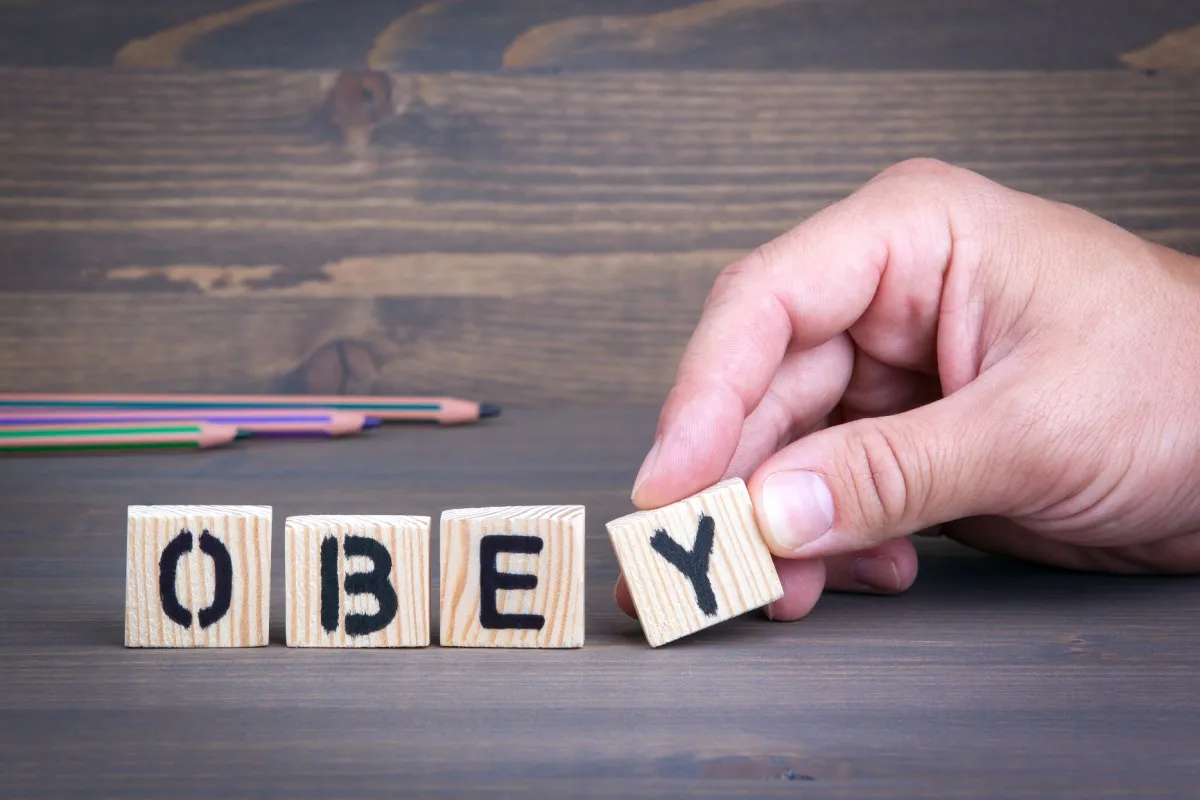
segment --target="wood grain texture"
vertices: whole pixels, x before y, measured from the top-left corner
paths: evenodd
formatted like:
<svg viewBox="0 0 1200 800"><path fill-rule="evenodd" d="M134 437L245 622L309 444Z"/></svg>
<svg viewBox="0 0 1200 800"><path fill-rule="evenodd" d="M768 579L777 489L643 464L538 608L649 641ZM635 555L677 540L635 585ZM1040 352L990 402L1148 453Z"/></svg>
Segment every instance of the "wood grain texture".
<svg viewBox="0 0 1200 800"><path fill-rule="evenodd" d="M723 266L852 190L890 163L912 156L935 156L976 169L1016 188L1078 204L1166 245L1200 251L1200 76L1105 73L836 74L668 73L499 77L374 75L340 83L334 73L1 70L0 131L7 158L0 161L0 389L102 391L348 391L450 393L504 401L658 401L666 391L713 278ZM353 86L375 99L355 110ZM339 84L346 101L332 110L328 99ZM348 137L366 133L365 151L356 150Z"/></svg>
<svg viewBox="0 0 1200 800"><path fill-rule="evenodd" d="M125 647L254 647L267 645L271 584L271 508L260 506L129 506L128 513L125 630ZM168 545L185 531L190 533L188 552L176 561L175 594L180 605L190 613L190 626L185 627L167 616L160 591L160 562ZM229 554L232 567L232 593L227 612L214 622L204 625L200 610L214 606L217 593L215 559L203 552L200 538L206 533L220 542Z"/></svg>
<svg viewBox="0 0 1200 800"><path fill-rule="evenodd" d="M429 600L431 567L429 558L430 518L418 516L375 515L305 515L287 518L285 526L286 644L291 647L373 648L378 647L424 647L430 643ZM369 538L383 546L391 560L390 570L382 574L396 601L394 616L383 628L355 636L347 631L346 615L373 615L382 613L379 597L364 592L348 593L345 578L352 574L379 572L384 566L358 556L347 558L344 544L347 536ZM337 625L332 632L323 627L321 551L325 541L333 541L336 549Z"/></svg>
<svg viewBox="0 0 1200 800"><path fill-rule="evenodd" d="M636 512L607 523L607 532L638 612L638 617L650 646L657 647L765 605L783 596L783 589L771 557L758 528L753 507L744 481L739 478L724 481L687 499L656 510ZM704 564L697 576L689 576L651 543L661 534ZM712 605L706 608L704 593Z"/></svg>
<svg viewBox="0 0 1200 800"><path fill-rule="evenodd" d="M583 506L522 506L447 510L442 514L440 542L442 583L441 590L440 642L443 647L578 648L584 646L585 630L584 583L585 538L585 510ZM501 615L537 615L543 624L525 629L489 626L482 611L487 583L480 578L485 570L510 575L533 575L537 584L529 590L495 590L495 610ZM536 555L501 551L495 555L493 564L485 564L481 556L481 544L486 538L498 536L531 537L539 541Z"/></svg>
<svg viewBox="0 0 1200 800"><path fill-rule="evenodd" d="M167 796L293 798L521 796L936 798L1190 798L1200 781L1199 639L1200 580L1077 574L979 554L945 540L917 540L921 571L912 590L896 597L828 594L804 621L784 625L751 613L654 650L611 600L618 567L603 524L631 511L628 488L654 434L657 406L512 408L493 424L451 429L386 429L370 437L210 451L180 459L140 456L0 460L0 796L26 798ZM587 647L582 651L425 648L402 651L297 650L284 647L284 580L272 582L271 646L241 651L123 649L125 504L146 497L216 498L229 503L271 502L278 518L332 509L414 509L434 514L470 502L533 505L571 500L587 505ZM283 547L277 540L272 573L283 576Z"/></svg>
<svg viewBox="0 0 1200 800"><path fill-rule="evenodd" d="M1060 69L1119 68L1118 54L1145 46L1170 31L1200 22L1200 4L1192 0L909 0L525 0L516 4L483 0L306 0L185 0L169 3L141 0L81 3L76 0L0 3L0 64L32 66L100 66L112 64L116 53L133 54L132 64L180 63L203 68L358 68L367 63L409 71L496 71L521 42L543 41L520 66L545 69Z"/></svg>
<svg viewBox="0 0 1200 800"><path fill-rule="evenodd" d="M210 32L179 52L186 70L62 69L107 66L126 43L246 5L246 0L0 0L0 65L0 82L0 385L10 390L418 391L570 405L507 409L497 424L452 430L409 429L343 441L225 449L183 459L75 457L0 463L0 796L458 797L462 796L954 798L1192 798L1200 781L1196 580L1070 574L976 554L943 540L919 540L920 579L903 597L826 596L801 624L772 624L751 613L654 651L610 600L617 566L600 523L629 512L628 487L652 437L658 405L715 271L901 157L926 154L958 162L1022 189L1083 205L1160 242L1200 253L1200 159L1195 76L1135 73L1118 59L1200 22L1196 0L807 0L756 11L675 38L668 49L564 51L526 75L496 72L508 47L533 28L584 17L643 17L695 5L696 0L533 0L523 3L311 0ZM393 652L288 649L148 651L122 649L125 504L149 496L273 502L282 516L329 508L395 508L399 491L405 508L586 502L588 646L584 652L429 649ZM274 582L272 642L284 641L284 581ZM391 66L387 104L362 66Z"/></svg>
<svg viewBox="0 0 1200 800"><path fill-rule="evenodd" d="M502 66L511 69L562 66L565 62L590 59L601 53L613 61L621 61L648 53L664 55L690 47L714 29L728 30L729 26L759 10L782 5L789 0L704 0L669 10L646 14L572 17L532 28L513 41L503 53Z"/></svg>
<svg viewBox="0 0 1200 800"><path fill-rule="evenodd" d="M428 41L430 28L444 22L447 11L464 4L463 0L430 0L390 21L375 37L366 58L367 67L377 70L385 70L395 67L407 53L419 48Z"/></svg>
<svg viewBox="0 0 1200 800"><path fill-rule="evenodd" d="M208 36L262 14L274 11L309 0L254 0L239 7L206 15L142 39L137 39L123 46L114 56L114 64L121 67L160 68L177 66L185 49Z"/></svg>
<svg viewBox="0 0 1200 800"><path fill-rule="evenodd" d="M1200 69L1200 24L1183 29L1167 33L1163 37L1144 47L1121 55L1121 62L1127 65L1142 70L1165 70Z"/></svg>

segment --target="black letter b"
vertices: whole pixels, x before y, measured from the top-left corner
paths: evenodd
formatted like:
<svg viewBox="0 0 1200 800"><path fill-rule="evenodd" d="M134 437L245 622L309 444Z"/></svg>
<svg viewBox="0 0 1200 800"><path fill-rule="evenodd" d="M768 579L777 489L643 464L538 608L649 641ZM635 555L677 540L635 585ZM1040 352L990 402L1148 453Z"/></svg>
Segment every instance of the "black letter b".
<svg viewBox="0 0 1200 800"><path fill-rule="evenodd" d="M370 558L373 570L366 573L350 573L345 576L344 589L347 594L370 594L375 596L380 609L375 614L349 613L345 615L345 632L352 637L366 635L385 629L395 617L398 609L398 596L389 579L393 564L390 553L382 543L370 537L345 535L342 549L347 557L360 556ZM321 569L321 625L326 632L333 633L338 629L340 621L337 538L329 537L322 540L320 557Z"/></svg>

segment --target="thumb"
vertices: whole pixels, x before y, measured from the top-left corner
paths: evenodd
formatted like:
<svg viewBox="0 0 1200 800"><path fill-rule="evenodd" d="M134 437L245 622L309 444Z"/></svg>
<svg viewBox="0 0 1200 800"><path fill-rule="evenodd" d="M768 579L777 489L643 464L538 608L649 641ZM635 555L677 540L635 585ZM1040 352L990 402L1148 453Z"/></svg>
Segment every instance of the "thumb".
<svg viewBox="0 0 1200 800"><path fill-rule="evenodd" d="M812 433L776 453L756 470L748 484L762 532L771 550L780 557L822 557L867 549L937 524L969 516L1005 513L1017 499L1013 434L1005 432L1003 403L978 384L986 381L987 374L952 395L916 409L891 416L856 420Z"/></svg>

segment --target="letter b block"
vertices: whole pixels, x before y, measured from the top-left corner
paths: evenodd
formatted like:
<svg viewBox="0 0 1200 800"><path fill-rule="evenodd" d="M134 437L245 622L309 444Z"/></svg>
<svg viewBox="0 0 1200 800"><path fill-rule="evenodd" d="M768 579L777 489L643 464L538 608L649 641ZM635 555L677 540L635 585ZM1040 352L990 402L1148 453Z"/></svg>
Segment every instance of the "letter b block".
<svg viewBox="0 0 1200 800"><path fill-rule="evenodd" d="M606 526L648 642L655 647L765 605L782 597L784 593L770 554L758 530L748 491L742 479L731 479L677 503L652 511L639 512L610 522Z"/></svg>
<svg viewBox="0 0 1200 800"><path fill-rule="evenodd" d="M584 508L580 506L538 506L447 510L441 519L441 645L448 646L481 647L580 648L584 642Z"/></svg>
<svg viewBox="0 0 1200 800"><path fill-rule="evenodd" d="M129 647L237 647L260 646L268 644L271 548L271 507L248 506L130 506L128 512L125 643Z"/></svg>
<svg viewBox="0 0 1200 800"><path fill-rule="evenodd" d="M362 515L310 515L289 517L285 525L286 642L289 647L421 647L429 645L429 517Z"/></svg>

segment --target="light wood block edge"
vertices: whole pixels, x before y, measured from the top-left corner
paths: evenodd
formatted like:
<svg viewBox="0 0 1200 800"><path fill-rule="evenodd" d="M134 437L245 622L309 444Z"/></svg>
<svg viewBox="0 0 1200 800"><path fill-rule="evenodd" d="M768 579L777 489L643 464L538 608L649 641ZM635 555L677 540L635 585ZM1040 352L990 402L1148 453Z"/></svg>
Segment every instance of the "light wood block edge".
<svg viewBox="0 0 1200 800"><path fill-rule="evenodd" d="M585 508L580 505L562 506L519 506L446 510L440 521L441 593L440 645L453 647L538 648L583 648L585 636L584 577L585 553ZM484 629L480 623L480 578L479 543L483 536L492 534L540 537L545 544L537 556L500 553L495 560L500 572L528 573L536 568L537 587L531 590L497 592L497 610L502 614L539 614L545 618L542 630Z"/></svg>
<svg viewBox="0 0 1200 800"><path fill-rule="evenodd" d="M128 508L126 579L125 646L162 648L266 646L269 640L269 619L272 509L268 506L192 506L178 505L144 506L133 505ZM158 584L163 551L186 529L191 532L189 552L172 560L178 572L175 582L179 604L192 616L189 628L171 620L164 610ZM232 567L231 595L227 613L207 627L199 625L199 612L215 599L216 561L201 550L204 531L220 542L228 553Z"/></svg>
<svg viewBox="0 0 1200 800"><path fill-rule="evenodd" d="M290 517L285 522L285 550L286 644L290 647L349 648L401 648L424 647L430 645L430 517L394 515L303 515ZM346 628L346 614L369 614L379 611L378 600L370 600L368 594L347 594L345 584L347 561L344 542L346 535L363 536L383 543L391 558L388 580L396 599L396 614L385 627L365 634L351 635ZM333 632L325 631L321 621L321 544L328 536L337 540L338 576L338 625Z"/></svg>
<svg viewBox="0 0 1200 800"><path fill-rule="evenodd" d="M766 605L784 596L770 553L758 529L748 491L742 479L730 479L672 505L651 511L641 511L609 522L606 526L649 645L656 647ZM712 518L714 529L713 547L707 575L715 598L717 613L712 616L701 611L697 592L691 580L650 546L657 530L666 530L671 539L690 552L694 548L701 512Z"/></svg>

